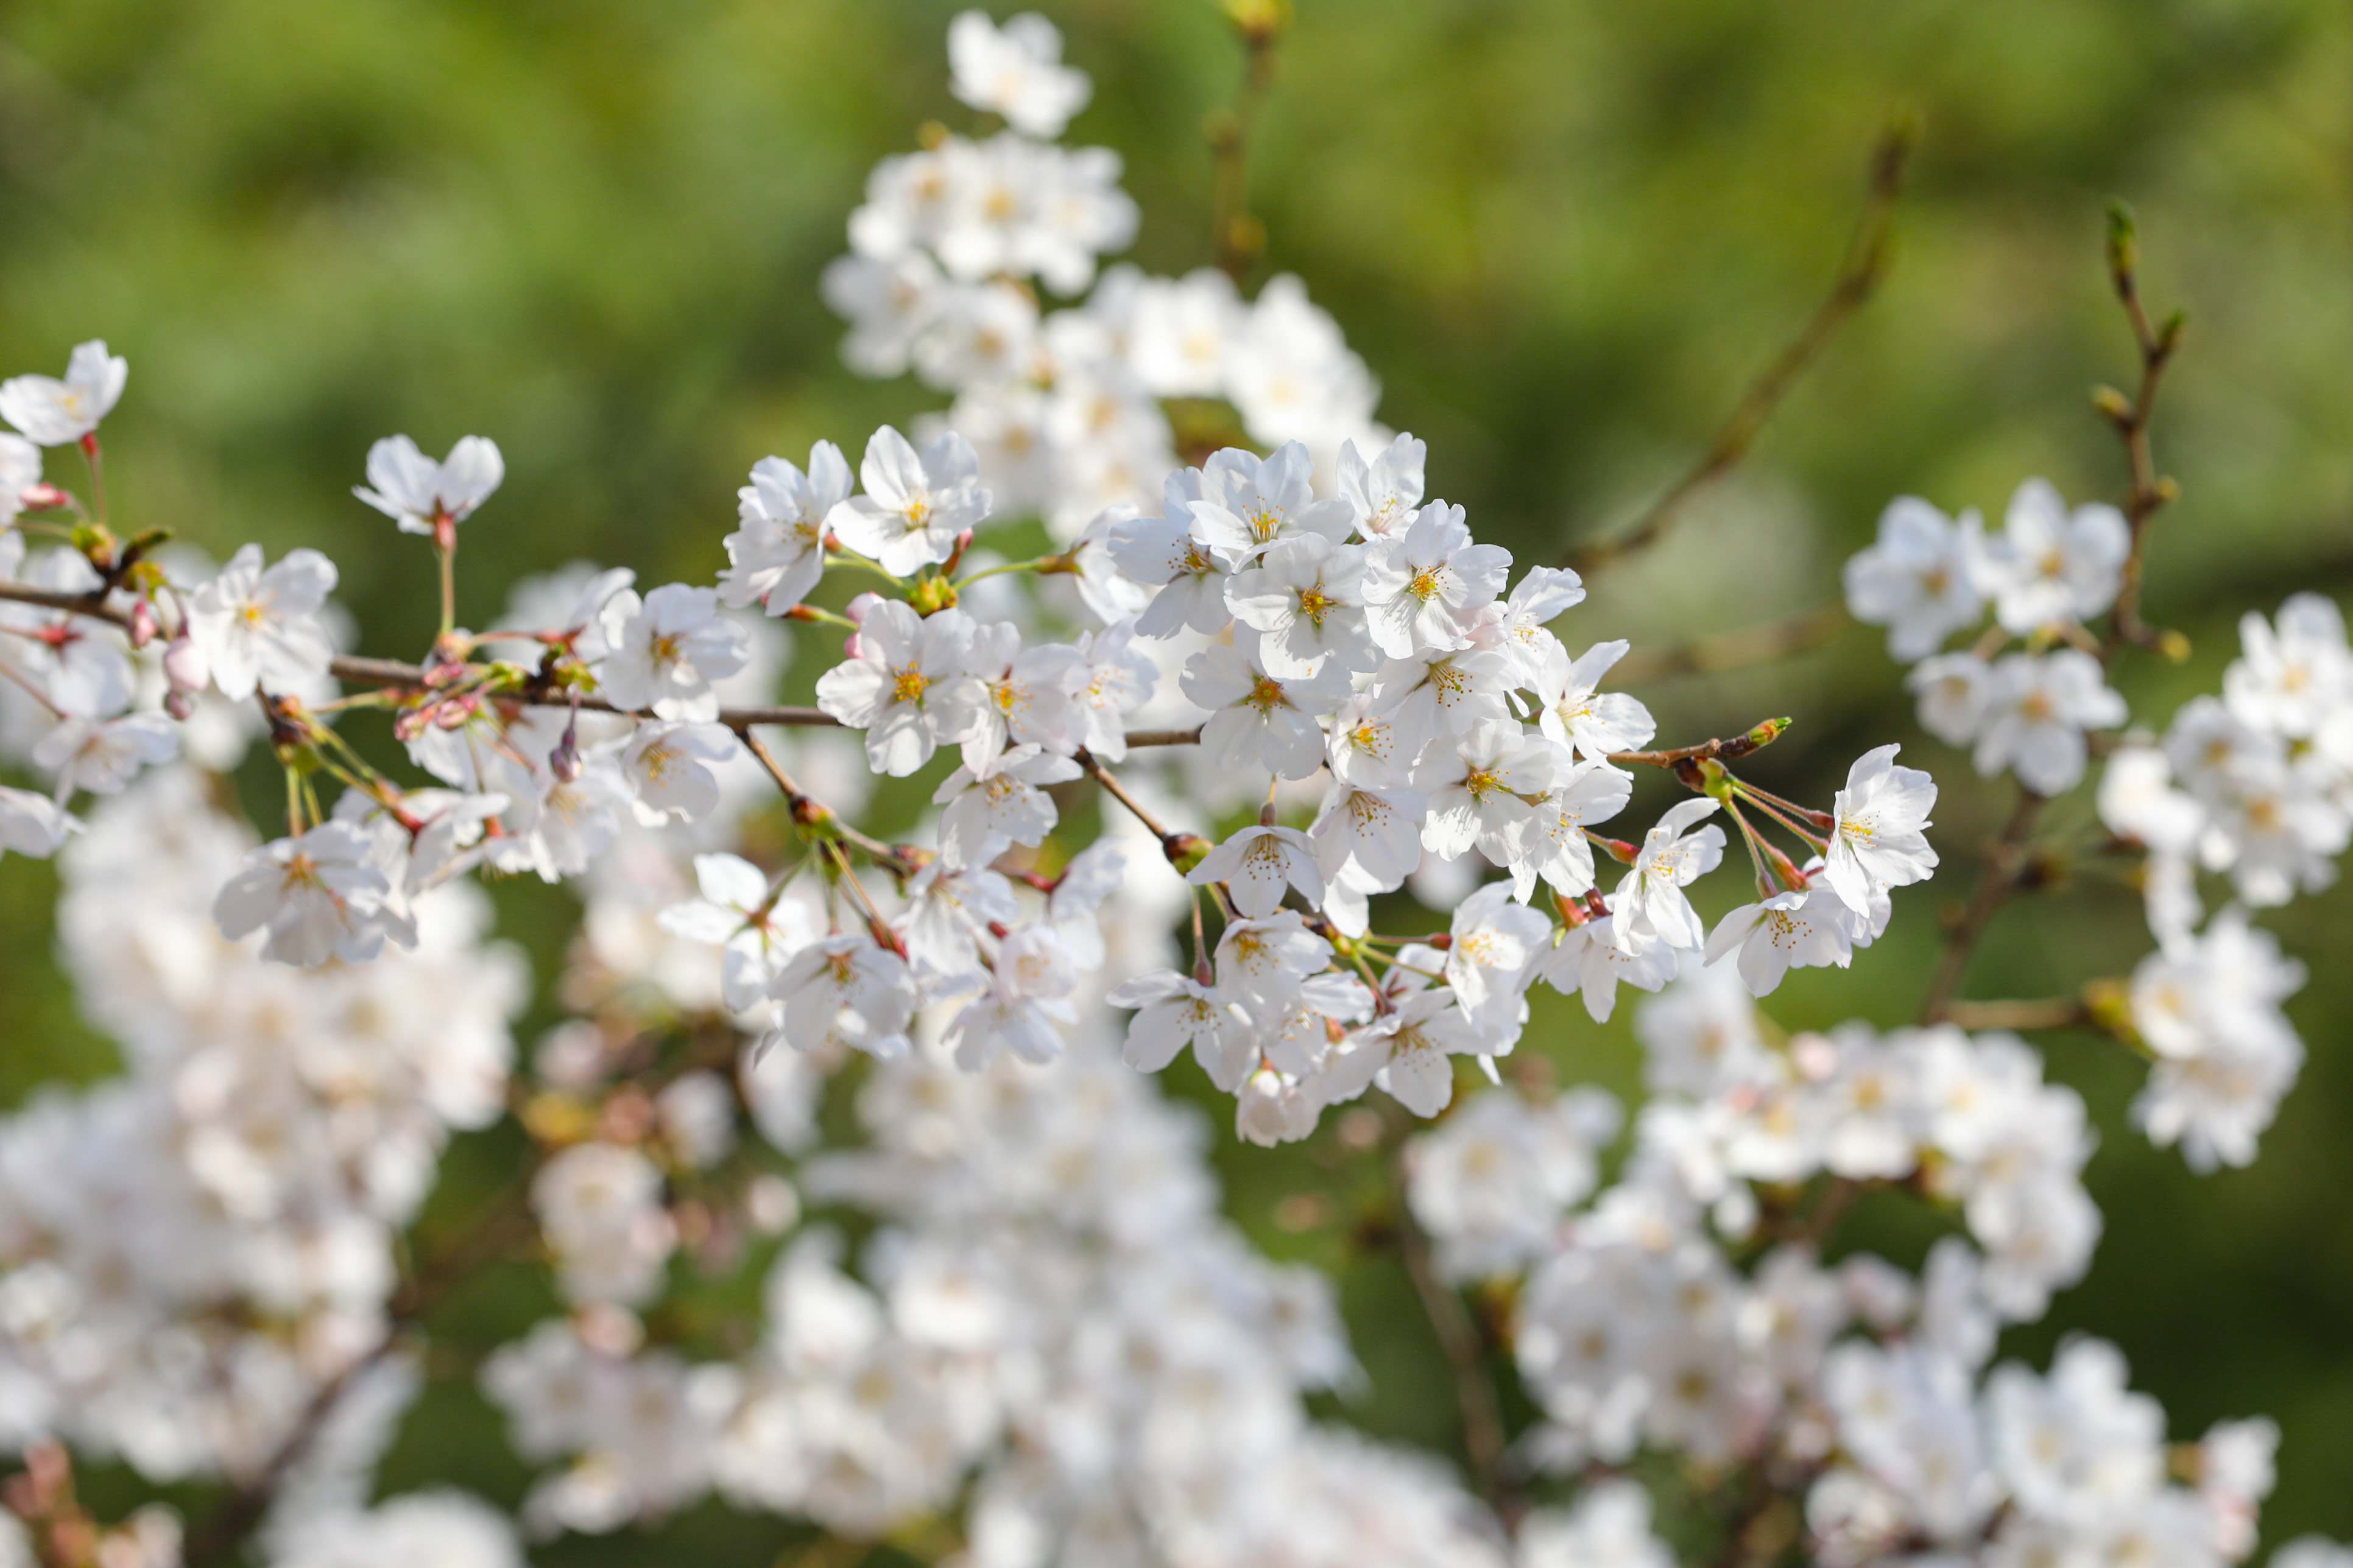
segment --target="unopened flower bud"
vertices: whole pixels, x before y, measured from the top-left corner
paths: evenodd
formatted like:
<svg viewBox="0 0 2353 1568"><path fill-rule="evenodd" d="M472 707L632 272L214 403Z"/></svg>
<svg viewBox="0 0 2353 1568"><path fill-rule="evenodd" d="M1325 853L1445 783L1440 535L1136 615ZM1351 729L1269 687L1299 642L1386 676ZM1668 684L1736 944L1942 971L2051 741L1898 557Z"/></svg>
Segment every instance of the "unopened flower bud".
<svg viewBox="0 0 2353 1568"><path fill-rule="evenodd" d="M209 662L203 649L184 630L167 645L162 658L162 668L172 693L184 696L202 690L210 681Z"/></svg>
<svg viewBox="0 0 2353 1568"><path fill-rule="evenodd" d="M43 480L21 490L19 499L22 509L27 511L37 511L59 509L69 504L68 493L53 484Z"/></svg>
<svg viewBox="0 0 2353 1568"><path fill-rule="evenodd" d="M161 633L161 626L151 601L142 599L135 602L131 611L128 630L132 646L135 648L144 648Z"/></svg>
<svg viewBox="0 0 2353 1568"><path fill-rule="evenodd" d="M579 748L575 717L567 726L549 759L550 771L558 781L565 784L575 783L585 771L585 762Z"/></svg>
<svg viewBox="0 0 2353 1568"><path fill-rule="evenodd" d="M194 701L186 693L174 689L165 693L163 703L165 711L174 720L185 722L193 715L195 709Z"/></svg>

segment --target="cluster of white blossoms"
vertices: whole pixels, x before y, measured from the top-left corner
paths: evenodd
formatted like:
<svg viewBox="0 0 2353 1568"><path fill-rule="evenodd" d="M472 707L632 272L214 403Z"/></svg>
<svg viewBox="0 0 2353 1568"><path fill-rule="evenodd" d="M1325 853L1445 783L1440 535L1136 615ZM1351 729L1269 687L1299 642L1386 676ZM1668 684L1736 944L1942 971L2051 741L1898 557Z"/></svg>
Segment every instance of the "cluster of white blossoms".
<svg viewBox="0 0 2353 1568"><path fill-rule="evenodd" d="M956 401L925 433L952 428L971 444L982 479L1001 512L1041 517L1056 539L1069 544L1108 506L1149 505L1181 447L1168 400L1213 400L1229 405L1240 432L1267 447L1299 440L1328 479L1344 441L1375 448L1388 438L1373 419L1379 386L1329 315L1311 303L1296 277L1278 276L1246 301L1225 273L1208 268L1172 280L1122 264L1097 275L1098 258L1124 248L1136 232L1137 209L1117 185L1121 160L1105 148L1066 149L1052 141L1091 93L1085 76L1060 64L1060 37L1041 16L1017 16L1000 30L976 11L965 13L950 35L956 97L1012 127L981 142L943 132L923 150L880 163L849 226L851 249L825 273L824 297L852 326L844 355L862 374L893 377L910 369ZM1039 289L1069 300L1092 286L1083 302L1047 310Z"/></svg>
<svg viewBox="0 0 2353 1568"><path fill-rule="evenodd" d="M1770 1044L1747 995L1697 967L1641 1012L1649 1099L1617 1183L1594 1197L1592 1139L1613 1127L1611 1110L1581 1089L1548 1106L1494 1090L1409 1147L1413 1208L1459 1276L1508 1285L1518 1369L1546 1420L1524 1440L1542 1466L1573 1472L1657 1451L1760 1468L1776 1487L1802 1496L1812 1560L1835 1565L1932 1561L2150 1563L2204 1568L2242 1560L2254 1545L2254 1510L2270 1488L2276 1429L2266 1420L2222 1423L2197 1445L2168 1451L2161 1410L2126 1389L2122 1359L2105 1342L2070 1341L2045 1376L2011 1363L1987 1371L2000 1328L2041 1316L2050 1293L2081 1275L2099 1224L2077 1177L2091 1147L2080 1100L2042 1080L2037 1055L2017 1037L1944 1027L1877 1036L1861 1026ZM1937 1241L1918 1279L1868 1252L1825 1266L1806 1229L1774 1231L1767 1223L1813 1172L1909 1184L1956 1210L1968 1235Z"/></svg>
<svg viewBox="0 0 2353 1568"><path fill-rule="evenodd" d="M2339 608L2318 595L2297 594L2273 621L2252 612L2242 621L2242 656L2226 669L2222 693L2184 704L2160 737L2134 731L2110 744L2098 785L2098 815L2125 850L2140 856L2149 925L2159 944L2130 979L2127 1026L2152 1059L2151 1078L2134 1116L2155 1142L2179 1144L2195 1168L2246 1164L2302 1064L2303 1046L2280 1008L2305 975L2245 914L2331 885L2353 834L2353 657ZM2085 775L2091 731L2120 729L2131 716L2084 643L2084 623L2115 605L2130 546L2130 527L2116 509L2093 503L2070 511L2046 483L2021 485L1999 538L1987 538L1974 512L1952 521L1924 500L1900 499L1882 516L1878 542L1846 564L1848 605L1861 618L1888 626L1890 652L1917 661L1910 678L1924 726L1956 746L1973 746L1980 773L2013 772L2023 789L2043 797L2072 790ZM1974 628L1990 602L1999 626L1968 652L1939 652L1952 633ZM2197 880L2201 872L2227 878L2234 902L2208 920ZM2025 637L2029 649L1991 658L2010 637Z"/></svg>
<svg viewBox="0 0 2353 1568"><path fill-rule="evenodd" d="M122 1073L0 1118L0 1447L62 1444L161 1483L218 1479L231 1500L187 1537L199 1565L257 1548L273 1568L513 1568L524 1536L646 1526L705 1500L967 1568L1259 1563L1663 1568L1675 1501L1733 1477L1822 1563L2239 1563L2253 1551L2274 1433L2244 1421L2179 1447L2105 1344L2071 1342L2045 1374L1992 1361L1996 1339L2085 1274L2099 1235L2085 1108L2018 1035L1964 1028L1936 992L1919 1028L1784 1032L1756 1008L1793 967L1849 966L1936 868L1934 781L1876 745L1818 809L1740 776L1788 719L1660 751L1644 705L1603 685L1628 645L1562 637L1586 584L1486 542L1431 489L1424 444L1374 426L1375 382L1297 285L1095 271L1136 227L1112 153L1052 143L1092 90L1043 19L963 15L950 35L956 97L1011 129L885 161L826 280L854 366L953 392L944 416L753 467L712 578L653 585L583 563L519 584L490 633L455 624L460 545L505 478L492 441L375 443L355 497L435 553L443 616L417 664L356 657L325 555L244 545L222 564L109 519L99 433L128 372L100 342L1 388L0 762L46 788L0 787L0 852L59 858L59 952ZM2307 595L2248 626L2223 692L2110 752L2099 805L2115 849L2145 855L2157 953L2058 1013L2130 1037L2154 1063L2140 1123L2200 1166L2248 1160L2302 1056L2283 1008L2302 973L2243 913L2326 884L2353 826L2353 655L2334 606ZM1848 570L1850 603L1912 661L1925 723L2041 799L2080 783L2097 732L2126 722L2090 630L2137 570L2132 525L2029 484L1999 538L1906 500ZM1326 1279L1263 1257L1222 1214L1209 1126L1150 1079L1189 1050L1251 1144L1308 1139L1398 1177L1361 1245L1396 1246L1455 1365L1472 1476L1309 1415L1365 1385ZM375 1469L436 1363L430 1313L525 1221L562 1312L515 1330L478 1368L535 1481L516 1519L447 1489L374 1501ZM1644 1103L1503 1070L1548 985L1606 1022L1623 983L1643 991ZM528 1000L522 958L491 940L477 873L565 884L583 916L549 994L564 1016L515 1073L508 1028ZM478 1232L409 1237L451 1135L512 1118L529 1151ZM1921 1272L1825 1249L1865 1191L1919 1205L1944 1228ZM52 1458L0 1505L0 1568L29 1553L70 1497ZM256 844L227 776L263 741L284 776L285 833ZM105 1535L110 1568L168 1568L181 1538L167 1510ZM1737 837L1752 890L1711 924L1693 897ZM1514 1369L1539 1417L1505 1432L1489 1377ZM343 731L379 720L407 755L402 779ZM773 704L798 631L814 707ZM58 447L84 454L87 496L43 469ZM2229 876L2238 902L2205 919L2199 873ZM1966 654L1940 651L1991 605L1999 626ZM2284 1568L2337 1568L2317 1542L2275 1556ZM1636 810L1638 774L1683 791ZM1444 1312L1489 1308L1493 1343ZM1491 1084L1458 1104L1465 1058Z"/></svg>

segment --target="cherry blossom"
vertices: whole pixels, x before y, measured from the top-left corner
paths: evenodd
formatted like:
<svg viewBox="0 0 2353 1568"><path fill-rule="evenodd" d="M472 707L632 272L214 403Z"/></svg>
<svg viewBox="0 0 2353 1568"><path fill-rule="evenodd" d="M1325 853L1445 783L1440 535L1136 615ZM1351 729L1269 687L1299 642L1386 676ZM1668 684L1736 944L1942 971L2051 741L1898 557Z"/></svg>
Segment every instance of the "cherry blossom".
<svg viewBox="0 0 2353 1568"><path fill-rule="evenodd" d="M948 47L955 96L974 108L997 113L1025 134L1050 139L1059 135L1071 117L1085 105L1092 90L1085 74L1061 65L1062 37L1048 19L1032 12L1017 15L998 27L982 11L961 12L949 26Z"/></svg>
<svg viewBox="0 0 2353 1568"><path fill-rule="evenodd" d="M976 482L978 462L968 441L950 430L931 442L921 454L894 428L885 426L871 437L860 471L865 492L839 501L827 513L826 523L845 545L878 562L885 571L902 577L950 558L959 533L987 517L991 498Z"/></svg>
<svg viewBox="0 0 2353 1568"><path fill-rule="evenodd" d="M218 574L190 595L187 631L222 695L236 700L250 697L259 689L279 692L300 691L324 677L334 649L319 615L338 580L335 565L318 552L298 548L264 571L259 545L243 546Z"/></svg>
<svg viewBox="0 0 2353 1568"><path fill-rule="evenodd" d="M1226 885L1236 910L1250 919L1263 919L1278 910L1288 888L1295 888L1311 908L1322 902L1325 888L1306 834L1287 827L1261 826L1242 828L1214 848L1187 874L1187 880L1197 887L1217 882Z"/></svg>
<svg viewBox="0 0 2353 1568"><path fill-rule="evenodd" d="M68 446L90 436L119 401L127 381L127 361L121 356L109 354L105 342L94 339L74 347L64 380L36 374L20 375L0 383L0 418L16 426L26 439L40 447Z"/></svg>
<svg viewBox="0 0 2353 1568"><path fill-rule="evenodd" d="M409 437L403 434L376 441L367 457L368 486L354 488L353 495L397 522L402 532L433 537L465 519L501 485L504 476L503 459L496 444L485 437L469 436L459 439L446 458L438 463L425 456Z"/></svg>
<svg viewBox="0 0 2353 1568"><path fill-rule="evenodd" d="M778 457L764 458L751 468L750 482L738 490L741 528L724 540L731 565L720 574L720 595L724 604L739 609L758 602L770 616L780 616L802 602L823 576L825 532L833 510L848 499L854 485L845 457L834 443L820 440L812 445L807 471Z"/></svg>
<svg viewBox="0 0 2353 1568"><path fill-rule="evenodd" d="M1924 500L1901 496L1882 511L1875 545L1849 559L1843 571L1847 606L1858 620L1888 627L1888 652L1898 660L1912 661L1935 653L1953 632L1976 625L1984 610L1978 580L1984 574L1981 520L1975 511L1963 512L1957 521Z"/></svg>
<svg viewBox="0 0 2353 1568"><path fill-rule="evenodd" d="M313 968L333 957L358 963L375 958L388 938L406 947L415 938L391 917L387 905L390 883L374 865L369 838L348 823L329 822L249 852L240 870L221 889L213 910L222 935L234 942L258 930L266 931L263 956L283 963Z"/></svg>
<svg viewBox="0 0 2353 1568"><path fill-rule="evenodd" d="M965 741L982 725L987 697L973 668L973 646L976 629L969 616L952 608L923 618L898 601L884 601L870 608L860 625L852 658L820 677L816 689L819 708L847 726L866 731L866 751L876 771L901 777L923 766L939 745Z"/></svg>

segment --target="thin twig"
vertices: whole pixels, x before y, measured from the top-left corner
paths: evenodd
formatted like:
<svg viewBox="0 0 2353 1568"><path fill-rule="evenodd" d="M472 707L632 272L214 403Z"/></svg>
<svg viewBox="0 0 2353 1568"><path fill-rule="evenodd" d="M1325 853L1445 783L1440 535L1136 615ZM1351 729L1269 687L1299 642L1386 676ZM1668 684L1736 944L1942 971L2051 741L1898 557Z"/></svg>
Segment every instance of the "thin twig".
<svg viewBox="0 0 2353 1568"><path fill-rule="evenodd" d="M2187 656L2187 643L2178 636L2148 627L2139 615L2147 527L2155 515L2179 493L2176 485L2157 473L2147 434L2162 377L2179 343L2186 318L2177 310L2159 330L2152 326L2137 289L2137 249L2131 216L2119 204L2110 214L2109 263L2112 283L2125 310L2142 362L2137 395L2128 402L2104 388L2096 404L2123 437L2130 477L2125 509L2131 542L2112 616L2108 653L2119 641L2160 650L2176 658Z"/></svg>
<svg viewBox="0 0 2353 1568"><path fill-rule="evenodd" d="M330 673L346 684L385 688L424 688L428 672L419 665L376 658L338 657L330 664ZM106 596L65 593L0 581L0 599L58 609L128 628L130 616L104 602ZM739 731L748 726L842 728L841 721L818 708L802 706L749 706L720 709L715 721ZM515 695L525 705L580 710L640 718L656 717L649 710L621 709L602 697L552 690L528 690ZM1126 742L1131 748L1180 745L1198 742L1199 729L1148 730L1129 732Z"/></svg>
<svg viewBox="0 0 2353 1568"><path fill-rule="evenodd" d="M1947 1009L1947 1020L1965 1029L2043 1030L2074 1026L2093 1020L2092 1010L2082 997L1952 1002Z"/></svg>
<svg viewBox="0 0 2353 1568"><path fill-rule="evenodd" d="M1271 3L1229 4L1229 10L1243 39L1247 53L1243 79L1234 106L1212 121L1208 136L1215 160L1211 225L1213 264L1239 284L1264 251L1265 230L1249 213L1248 159L1250 141L1274 79L1277 45L1283 26L1280 11Z"/></svg>
<svg viewBox="0 0 2353 1568"><path fill-rule="evenodd" d="M1893 215L1915 134L1909 126L1890 129L1874 152L1865 201L1838 279L1796 338L1783 349L1751 385L1699 459L1625 531L1613 539L1573 547L1564 556L1563 563L1584 574L1601 569L1654 542L1681 514L1694 497L1740 463L1798 376L1811 363L1847 319L1870 299L1886 271Z"/></svg>
<svg viewBox="0 0 2353 1568"><path fill-rule="evenodd" d="M2021 788L2014 811L1995 844L1989 849L1970 906L1947 935L1943 956L1920 1009L1919 1024L1928 1026L1950 1020L1956 994L1976 946L1998 910L2012 891L2026 863L2026 844L2048 799Z"/></svg>
<svg viewBox="0 0 2353 1568"><path fill-rule="evenodd" d="M1508 1436L1481 1336L1459 1294L1437 1276L1429 1239L1404 1197L1407 1183L1401 1143L1391 1162L1398 1195L1394 1229L1399 1257L1450 1369L1474 1489L1488 1502L1508 1534L1514 1534L1525 1504L1512 1483L1507 1464Z"/></svg>
<svg viewBox="0 0 2353 1568"><path fill-rule="evenodd" d="M1832 601L1785 620L1740 628L1682 643L1633 648L1612 671L1619 684L1629 685L1693 674L1716 674L1768 663L1806 651L1827 641L1850 622L1844 605Z"/></svg>
<svg viewBox="0 0 2353 1568"><path fill-rule="evenodd" d="M1697 744L1668 750L1608 752L1607 761L1617 766L1649 766L1672 769L1685 762L1736 760L1755 752L1784 733L1793 721L1785 718L1766 721L1742 735L1714 739Z"/></svg>

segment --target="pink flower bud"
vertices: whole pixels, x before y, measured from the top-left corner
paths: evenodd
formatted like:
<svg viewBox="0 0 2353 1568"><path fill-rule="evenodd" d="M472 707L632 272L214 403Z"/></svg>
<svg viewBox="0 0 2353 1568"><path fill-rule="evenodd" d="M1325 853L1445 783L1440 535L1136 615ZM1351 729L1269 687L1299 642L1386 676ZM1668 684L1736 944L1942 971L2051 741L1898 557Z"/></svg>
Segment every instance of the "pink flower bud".
<svg viewBox="0 0 2353 1568"><path fill-rule="evenodd" d="M130 614L129 635L133 648L143 648L160 634L161 627L152 602L142 599L134 604Z"/></svg>
<svg viewBox="0 0 2353 1568"><path fill-rule="evenodd" d="M549 759L550 771L558 781L566 784L576 782L585 770L585 762L579 749L575 721L566 728Z"/></svg>
<svg viewBox="0 0 2353 1568"><path fill-rule="evenodd" d="M171 689L176 695L191 694L203 689L210 681L209 663L205 653L184 630L170 641L163 656L162 668Z"/></svg>
<svg viewBox="0 0 2353 1568"><path fill-rule="evenodd" d="M180 721L185 721L193 715L195 705L191 696L178 689L171 689L165 694L163 705L166 712L174 719Z"/></svg>

